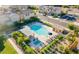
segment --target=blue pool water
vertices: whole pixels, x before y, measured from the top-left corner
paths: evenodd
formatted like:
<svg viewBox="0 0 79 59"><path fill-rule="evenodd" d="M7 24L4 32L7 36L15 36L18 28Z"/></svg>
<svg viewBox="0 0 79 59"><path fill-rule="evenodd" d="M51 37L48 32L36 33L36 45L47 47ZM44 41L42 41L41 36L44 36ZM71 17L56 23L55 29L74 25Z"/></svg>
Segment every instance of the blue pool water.
<svg viewBox="0 0 79 59"><path fill-rule="evenodd" d="M43 24L39 23L35 23L29 26L31 29L32 30L38 34L39 35L43 35L47 37L48 37L48 33L50 33L46 30L47 29L43 27Z"/></svg>
<svg viewBox="0 0 79 59"><path fill-rule="evenodd" d="M42 47L44 44L40 41L37 39L31 39L31 41L30 45L36 48Z"/></svg>
<svg viewBox="0 0 79 59"><path fill-rule="evenodd" d="M28 24L29 28L37 34L40 35L44 35L42 36L48 37L49 33L49 31L44 27L42 23L34 22L36 23ZM37 48L45 46L44 45L44 43L37 39L33 39L32 37L30 45Z"/></svg>

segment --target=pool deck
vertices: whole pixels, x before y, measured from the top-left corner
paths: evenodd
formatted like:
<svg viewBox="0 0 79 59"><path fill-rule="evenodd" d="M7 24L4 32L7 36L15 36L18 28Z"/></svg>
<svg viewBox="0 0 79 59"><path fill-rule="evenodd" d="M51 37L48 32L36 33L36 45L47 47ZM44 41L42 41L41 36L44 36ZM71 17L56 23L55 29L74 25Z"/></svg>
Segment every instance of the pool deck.
<svg viewBox="0 0 79 59"><path fill-rule="evenodd" d="M30 29L29 26L26 25L23 29L19 30L23 33L27 36L28 36L28 34L36 38L38 38L38 40L39 40L45 44L46 45L50 43L52 39L53 40L54 39L57 34L57 33L52 30L54 28L49 27L45 25L42 26L45 27L47 30L48 31L52 33L52 35L48 35L48 37L47 37L44 35L39 35L35 32ZM36 23L35 21L34 24ZM31 25L33 24L32 22ZM29 25L30 25L30 24L29 23ZM29 33L29 31L30 31L30 32ZM33 48L34 48L34 47L33 46Z"/></svg>
<svg viewBox="0 0 79 59"><path fill-rule="evenodd" d="M36 33L34 33L34 37L38 38L38 39L46 45L50 43L47 43L52 40L50 39L51 37L53 41L55 35L56 37L57 33L52 30L52 28L45 25L42 26L45 27L47 30L48 31L52 33L54 33L50 36L46 37L43 35L39 35ZM32 24L33 24L33 23L32 22Z"/></svg>

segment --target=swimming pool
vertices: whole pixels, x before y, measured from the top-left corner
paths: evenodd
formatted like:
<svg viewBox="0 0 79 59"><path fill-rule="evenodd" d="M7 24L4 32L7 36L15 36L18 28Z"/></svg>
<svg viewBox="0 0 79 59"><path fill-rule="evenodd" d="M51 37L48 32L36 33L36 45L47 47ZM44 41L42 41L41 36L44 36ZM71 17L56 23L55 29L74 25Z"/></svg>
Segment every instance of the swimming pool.
<svg viewBox="0 0 79 59"><path fill-rule="evenodd" d="M43 35L47 37L48 37L48 35L49 31L42 25L44 24L38 23L33 23L32 25L30 24L29 26L31 30L32 30L39 35Z"/></svg>
<svg viewBox="0 0 79 59"><path fill-rule="evenodd" d="M33 37L31 40L30 38L30 43L31 41L30 45L36 48L39 48L44 46L43 42L42 42L35 38L35 40Z"/></svg>

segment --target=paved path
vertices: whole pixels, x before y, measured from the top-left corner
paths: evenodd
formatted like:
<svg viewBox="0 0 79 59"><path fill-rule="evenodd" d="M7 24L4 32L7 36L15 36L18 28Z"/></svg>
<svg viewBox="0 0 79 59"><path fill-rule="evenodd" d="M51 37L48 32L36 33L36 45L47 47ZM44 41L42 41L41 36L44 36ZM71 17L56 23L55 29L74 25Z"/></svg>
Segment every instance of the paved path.
<svg viewBox="0 0 79 59"><path fill-rule="evenodd" d="M75 25L79 26L79 23L78 22L74 22Z"/></svg>
<svg viewBox="0 0 79 59"><path fill-rule="evenodd" d="M9 38L8 40L12 45L19 55L20 54L24 54L25 53L21 50L23 49L19 49L21 48L16 44L14 39L13 38Z"/></svg>

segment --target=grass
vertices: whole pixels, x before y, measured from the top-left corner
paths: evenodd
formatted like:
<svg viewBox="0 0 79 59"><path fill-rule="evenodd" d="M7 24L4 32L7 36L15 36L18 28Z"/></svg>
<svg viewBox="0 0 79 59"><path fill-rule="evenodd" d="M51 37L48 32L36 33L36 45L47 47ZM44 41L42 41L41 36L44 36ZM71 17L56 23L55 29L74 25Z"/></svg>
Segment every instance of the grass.
<svg viewBox="0 0 79 59"><path fill-rule="evenodd" d="M33 49L27 45L25 47L25 51L26 53L35 54L35 53Z"/></svg>
<svg viewBox="0 0 79 59"><path fill-rule="evenodd" d="M8 42L10 41L6 41L4 44L5 48L3 50L0 54L17 54L17 53L10 43Z"/></svg>

